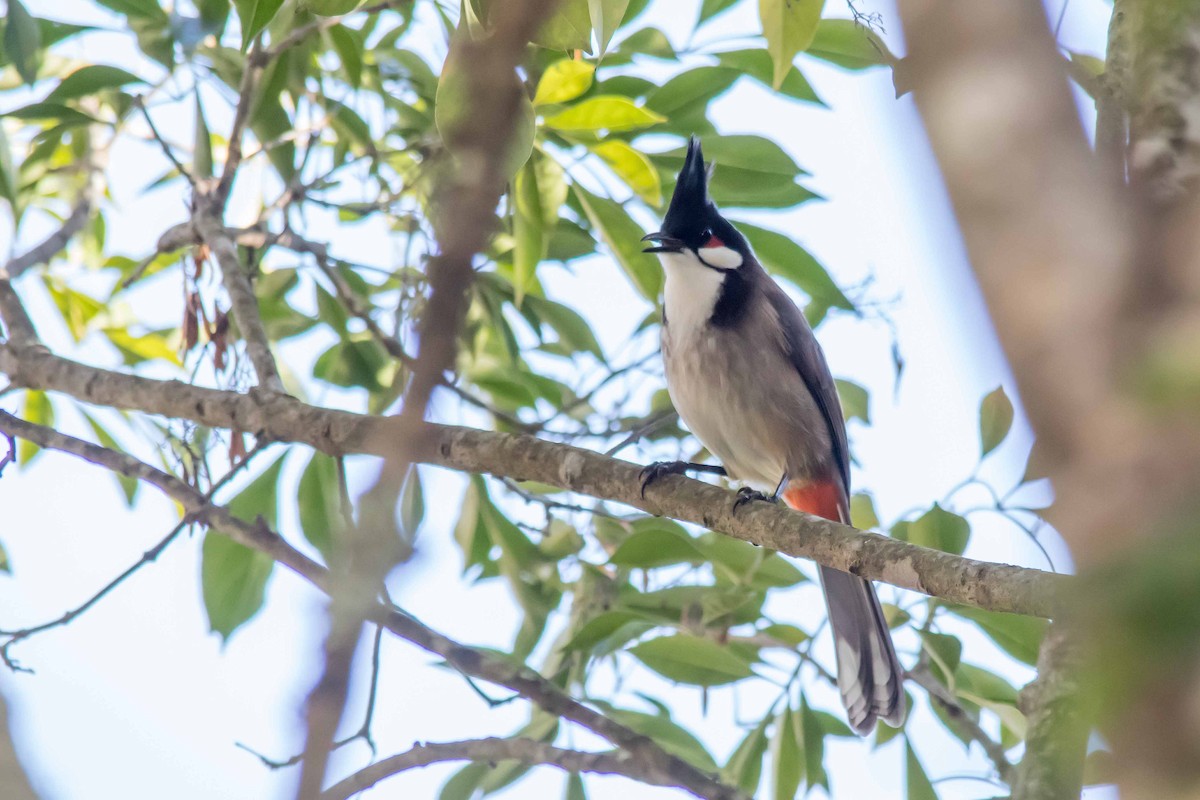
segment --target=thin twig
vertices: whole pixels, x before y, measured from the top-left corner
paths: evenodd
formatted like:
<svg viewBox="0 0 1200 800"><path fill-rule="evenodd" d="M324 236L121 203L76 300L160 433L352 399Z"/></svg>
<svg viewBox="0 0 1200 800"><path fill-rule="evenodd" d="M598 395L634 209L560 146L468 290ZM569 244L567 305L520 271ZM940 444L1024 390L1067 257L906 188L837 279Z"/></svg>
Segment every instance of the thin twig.
<svg viewBox="0 0 1200 800"><path fill-rule="evenodd" d="M135 95L134 103L141 113L150 130L152 136L164 154L174 167L188 182L191 186L196 187L196 179L187 168L176 156L171 146L158 130L145 104L145 98L141 95Z"/></svg>

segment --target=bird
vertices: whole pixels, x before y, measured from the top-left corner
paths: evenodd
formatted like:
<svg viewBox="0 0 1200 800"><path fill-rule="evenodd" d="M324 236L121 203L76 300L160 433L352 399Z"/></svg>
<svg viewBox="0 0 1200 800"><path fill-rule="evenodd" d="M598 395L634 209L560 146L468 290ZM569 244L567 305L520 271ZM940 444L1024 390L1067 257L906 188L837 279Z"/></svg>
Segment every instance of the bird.
<svg viewBox="0 0 1200 800"><path fill-rule="evenodd" d="M642 470L642 491L662 475L696 470L724 474L743 483L733 507L752 501L782 499L788 507L849 525L850 463L845 425L835 384L820 345L800 309L759 263L746 237L720 213L708 193L710 172L705 166L700 141L693 135L660 231L645 235L645 252L657 254L665 275L660 345L669 395L682 421L721 465L658 461ZM869 580L821 565L819 571L835 646L837 682L850 726L865 737L880 718L895 727L902 726L906 711L903 674L879 600Z"/></svg>

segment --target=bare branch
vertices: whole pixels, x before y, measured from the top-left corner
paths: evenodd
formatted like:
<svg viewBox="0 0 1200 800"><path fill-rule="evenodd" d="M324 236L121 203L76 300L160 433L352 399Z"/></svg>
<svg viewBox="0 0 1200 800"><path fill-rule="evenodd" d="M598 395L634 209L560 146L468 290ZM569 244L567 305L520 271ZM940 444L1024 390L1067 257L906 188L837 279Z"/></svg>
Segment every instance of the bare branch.
<svg viewBox="0 0 1200 800"><path fill-rule="evenodd" d="M93 181L89 180L76 203L63 223L42 241L25 252L10 259L5 266L8 278L12 279L18 277L30 268L46 263L64 249L73 237L83 230L95 209L99 193L93 185Z"/></svg>
<svg viewBox="0 0 1200 800"><path fill-rule="evenodd" d="M621 503L654 514L696 524L794 556L914 591L989 610L1052 618L1074 584L1074 577L1033 569L978 561L921 547L763 503L744 506L734 515L730 491L679 476L666 476L641 496L638 465L585 450L524 435L500 433L430 423L428 445L420 454L420 461L457 470L545 482L563 489ZM64 393L90 403L190 420L212 427L233 428L275 441L303 443L331 455L358 453L383 455L398 427L394 418L380 418L312 406L286 396L248 395L119 373L87 366L36 349L17 351L0 342L0 370L17 385Z"/></svg>
<svg viewBox="0 0 1200 800"><path fill-rule="evenodd" d="M625 753L592 753L564 749L530 739L487 739L440 743L417 743L409 751L384 759L353 774L326 790L320 800L344 800L402 772L436 763L465 760L492 763L508 760L518 761L524 764L552 766L567 772L621 775L647 784L688 789L665 776L645 769Z"/></svg>
<svg viewBox="0 0 1200 800"><path fill-rule="evenodd" d="M571 698L568 694L530 668L511 663L441 635L400 610L377 603L368 610L367 618L414 644L437 655L463 673L509 688L560 718L569 719L620 746L645 769L708 800L746 800L743 794L659 747L655 742ZM265 554L329 594L333 581L329 571L291 546L260 519L253 524L235 516L226 508L212 504L197 490L178 478L124 454L0 412L0 430L33 442L46 449L68 453L115 472L147 482L179 502L191 519L228 535L237 542Z"/></svg>
<svg viewBox="0 0 1200 800"><path fill-rule="evenodd" d="M224 286L230 299L232 312L245 344L246 352L254 366L260 387L270 392L283 393L284 389L261 317L257 300L247 272L238 255L237 248L221 223L218 209L200 209L195 220L197 232L213 253L222 274Z"/></svg>
<svg viewBox="0 0 1200 800"><path fill-rule="evenodd" d="M243 157L243 138L254 103L254 96L263 71L269 60L263 53L260 34L251 45L246 57L244 70L238 92L238 99L234 119L228 139L226 158L220 179L213 191L213 195L222 211Z"/></svg>

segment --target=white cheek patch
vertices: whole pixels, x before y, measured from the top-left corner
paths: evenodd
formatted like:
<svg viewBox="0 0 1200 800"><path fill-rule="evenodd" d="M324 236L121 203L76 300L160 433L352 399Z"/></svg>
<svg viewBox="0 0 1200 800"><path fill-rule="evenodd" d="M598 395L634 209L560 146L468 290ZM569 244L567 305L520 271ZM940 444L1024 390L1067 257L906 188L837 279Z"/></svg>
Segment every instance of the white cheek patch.
<svg viewBox="0 0 1200 800"><path fill-rule="evenodd" d="M700 247L697 252L700 258L709 266L727 270L741 268L743 261L742 257L736 250L723 246L718 247Z"/></svg>

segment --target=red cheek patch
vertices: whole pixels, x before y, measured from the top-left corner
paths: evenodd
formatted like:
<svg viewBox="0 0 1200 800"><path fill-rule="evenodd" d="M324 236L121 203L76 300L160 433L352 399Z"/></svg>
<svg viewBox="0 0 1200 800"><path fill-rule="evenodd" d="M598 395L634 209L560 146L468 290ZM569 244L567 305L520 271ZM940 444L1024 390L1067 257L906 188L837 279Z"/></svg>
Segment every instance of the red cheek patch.
<svg viewBox="0 0 1200 800"><path fill-rule="evenodd" d="M717 248L724 247L724 242L714 234L710 236L706 243L703 246L703 248Z"/></svg>

